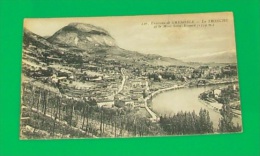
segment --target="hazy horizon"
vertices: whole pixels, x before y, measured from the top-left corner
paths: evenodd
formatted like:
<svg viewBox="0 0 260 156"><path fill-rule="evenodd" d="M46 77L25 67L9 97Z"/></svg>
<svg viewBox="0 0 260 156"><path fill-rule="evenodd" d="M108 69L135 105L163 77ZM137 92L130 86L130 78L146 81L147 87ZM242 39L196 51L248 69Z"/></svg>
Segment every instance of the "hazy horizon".
<svg viewBox="0 0 260 156"><path fill-rule="evenodd" d="M225 59L223 63L229 62L234 62L234 56L236 61L236 52L234 28L233 21L233 17L232 13L226 13L216 13L194 14L170 15L157 15L135 16L96 17L76 18L32 18L24 20L24 27L36 34L43 37L48 36L52 36L54 33L70 23L85 23L100 27L108 31L115 40L118 46L124 49L135 51L146 54L157 54L163 56L170 57L189 62L203 62L215 57L217 61L221 61L221 59ZM188 21L192 20L199 23L201 19L207 21L213 19L227 19L227 22L220 22L214 23L214 27L176 27L154 28L155 24L152 23L160 23L170 21ZM142 23L147 23L147 25L142 25ZM222 57L226 55L231 57Z"/></svg>

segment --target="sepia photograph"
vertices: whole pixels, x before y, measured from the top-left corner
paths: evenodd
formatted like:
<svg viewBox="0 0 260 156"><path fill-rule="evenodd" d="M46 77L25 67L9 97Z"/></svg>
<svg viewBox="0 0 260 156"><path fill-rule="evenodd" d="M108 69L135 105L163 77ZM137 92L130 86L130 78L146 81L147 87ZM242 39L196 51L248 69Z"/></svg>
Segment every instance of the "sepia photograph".
<svg viewBox="0 0 260 156"><path fill-rule="evenodd" d="M160 137L188 135L216 135L226 133L242 133L242 119L235 36L233 12L220 12L213 13L179 14L94 17L46 18L24 18L23 29L21 91L20 139L45 139L110 138L148 137Z"/></svg>

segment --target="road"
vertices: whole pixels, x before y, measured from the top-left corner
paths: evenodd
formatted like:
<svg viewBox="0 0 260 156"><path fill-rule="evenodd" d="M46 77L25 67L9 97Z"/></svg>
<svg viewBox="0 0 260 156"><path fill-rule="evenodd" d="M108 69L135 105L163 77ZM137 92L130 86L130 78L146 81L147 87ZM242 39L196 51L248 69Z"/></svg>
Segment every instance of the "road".
<svg viewBox="0 0 260 156"><path fill-rule="evenodd" d="M159 117L147 106L147 100L146 98L144 102L146 103L144 103L145 107L145 108L151 116L151 119L150 117L151 121L155 122L158 121L159 121Z"/></svg>
<svg viewBox="0 0 260 156"><path fill-rule="evenodd" d="M185 86L183 85L179 85L181 86L176 85L175 86L167 88L161 89L158 90L154 92L148 96L144 99L144 105L146 109L151 116L151 121L155 122L159 121L159 117L147 106L147 100L151 98L153 96L162 92L163 92L174 89L182 88Z"/></svg>
<svg viewBox="0 0 260 156"><path fill-rule="evenodd" d="M123 67L121 70L121 72L123 79L121 84L116 94L120 93L123 89L126 81L126 77L124 73L125 71Z"/></svg>

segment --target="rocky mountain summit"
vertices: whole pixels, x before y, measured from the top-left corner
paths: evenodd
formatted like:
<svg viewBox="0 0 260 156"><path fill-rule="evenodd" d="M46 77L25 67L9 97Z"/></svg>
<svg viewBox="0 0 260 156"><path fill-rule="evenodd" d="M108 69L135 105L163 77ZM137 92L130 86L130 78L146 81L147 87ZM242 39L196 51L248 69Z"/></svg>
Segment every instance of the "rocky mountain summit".
<svg viewBox="0 0 260 156"><path fill-rule="evenodd" d="M86 49L94 47L102 47L106 46L111 47L116 46L116 44L114 38L105 30L103 28L97 27L93 25L81 23L72 23L62 28L55 33L50 37L47 40L52 43L64 44L77 47L81 49Z"/></svg>

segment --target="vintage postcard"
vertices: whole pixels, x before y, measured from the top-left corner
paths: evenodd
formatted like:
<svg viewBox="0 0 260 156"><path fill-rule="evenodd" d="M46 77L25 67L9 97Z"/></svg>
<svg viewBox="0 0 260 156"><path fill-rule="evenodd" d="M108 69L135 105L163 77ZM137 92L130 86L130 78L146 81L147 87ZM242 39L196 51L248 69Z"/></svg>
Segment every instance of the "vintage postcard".
<svg viewBox="0 0 260 156"><path fill-rule="evenodd" d="M242 132L242 123L235 39L233 12L221 12L219 13L211 13L167 15L124 16L118 17L56 18L32 18L24 19L24 27L22 53L22 72L20 134L20 139L47 139L70 138L100 138L162 136L214 134Z"/></svg>

